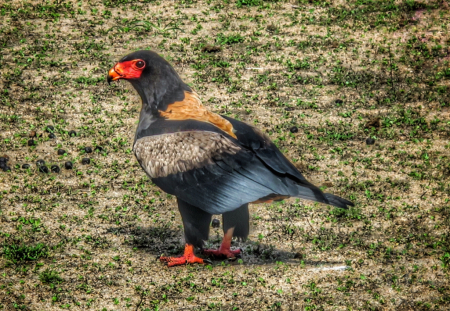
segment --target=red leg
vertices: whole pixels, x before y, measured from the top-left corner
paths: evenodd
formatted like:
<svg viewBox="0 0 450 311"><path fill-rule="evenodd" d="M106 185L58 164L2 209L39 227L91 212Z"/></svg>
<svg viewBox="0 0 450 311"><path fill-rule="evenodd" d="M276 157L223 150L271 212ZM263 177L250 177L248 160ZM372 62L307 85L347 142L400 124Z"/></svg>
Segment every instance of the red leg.
<svg viewBox="0 0 450 311"><path fill-rule="evenodd" d="M224 235L224 237L221 245L219 249L220 250L211 250L209 249L203 250L203 254L208 256L212 256L218 258L227 258L234 259L237 257L236 256L240 255L241 251L240 249L235 250L231 250L230 248L231 246L231 242L233 235L234 228L230 228Z"/></svg>
<svg viewBox="0 0 450 311"><path fill-rule="evenodd" d="M201 264L205 263L204 260L194 255L194 246L186 243L185 248L184 255L180 257L159 257L160 261L165 262L167 263L168 267L170 267L180 265L196 263L201 263Z"/></svg>

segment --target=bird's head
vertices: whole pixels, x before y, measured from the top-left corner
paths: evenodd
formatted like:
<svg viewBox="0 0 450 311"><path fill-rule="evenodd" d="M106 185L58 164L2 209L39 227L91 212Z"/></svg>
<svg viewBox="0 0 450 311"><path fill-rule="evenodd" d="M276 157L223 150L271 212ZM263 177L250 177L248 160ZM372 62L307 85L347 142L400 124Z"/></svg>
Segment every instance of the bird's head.
<svg viewBox="0 0 450 311"><path fill-rule="evenodd" d="M110 69L108 75L107 79L108 83L121 79L132 80L136 80L144 77L153 70L150 68L154 66L160 58L157 54L150 51L137 51L139 52L132 53L124 57Z"/></svg>
<svg viewBox="0 0 450 311"><path fill-rule="evenodd" d="M164 110L165 106L176 101L184 99L184 91L191 91L191 89L184 83L171 65L163 58L153 51L142 50L126 55L109 70L107 78L108 83L121 79L128 80L140 95L144 105L149 105L160 110Z"/></svg>

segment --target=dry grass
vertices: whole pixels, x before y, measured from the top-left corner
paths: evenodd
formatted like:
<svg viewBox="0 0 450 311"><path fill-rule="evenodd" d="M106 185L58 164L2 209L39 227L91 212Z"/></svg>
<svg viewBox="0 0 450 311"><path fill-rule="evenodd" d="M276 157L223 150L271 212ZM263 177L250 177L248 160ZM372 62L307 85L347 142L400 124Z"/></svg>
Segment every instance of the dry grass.
<svg viewBox="0 0 450 311"><path fill-rule="evenodd" d="M450 74L449 13L447 1L381 0L321 1L203 0L149 1L106 0L101 2L38 1L26 2L8 0L0 4L0 92L0 155L8 155L10 172L0 172L0 242L3 250L0 259L0 310L262 310L395 310L448 309L450 303L448 266L450 262L449 223L450 166L449 161L450 112L449 85ZM193 87L211 110L249 122L264 130L311 181L355 202L357 207L346 212L326 206L291 199L281 203L251 206L252 232L248 241L234 244L245 249L242 260L231 263L217 261L211 266L166 267L154 259L161 254L179 254L182 250L182 227L174 198L155 188L140 168L131 151L140 100L126 81L108 87L104 78L109 68L122 56L134 50L147 48L159 51ZM40 173L36 165L38 158L62 168L60 173ZM212 229L209 244L218 247L221 232ZM54 125L56 138L49 140L46 125ZM30 131L36 131L35 146L28 146ZM86 154L84 148L98 146L104 150ZM73 170L64 169L65 161L73 161ZM92 160L87 166L80 163L85 156ZM66 155L57 155L57 149L65 149ZM365 139L373 138L376 142L369 146ZM76 130L77 137L69 137L70 130ZM25 163L32 165L28 170L20 167ZM295 125L299 132L290 133Z"/></svg>

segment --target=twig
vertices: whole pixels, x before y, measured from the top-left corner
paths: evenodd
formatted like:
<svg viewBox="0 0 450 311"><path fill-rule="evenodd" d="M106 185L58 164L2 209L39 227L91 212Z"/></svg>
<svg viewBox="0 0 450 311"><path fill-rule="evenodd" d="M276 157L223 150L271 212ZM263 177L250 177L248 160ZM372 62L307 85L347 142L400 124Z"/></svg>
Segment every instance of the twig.
<svg viewBox="0 0 450 311"><path fill-rule="evenodd" d="M421 200L426 193L427 193L427 189L420 197Z"/></svg>
<svg viewBox="0 0 450 311"><path fill-rule="evenodd" d="M146 292L144 291L146 290L142 290L142 292L140 294L140 300L137 306L136 311L138 311L139 308L142 303L143 299L143 296L144 298Z"/></svg>

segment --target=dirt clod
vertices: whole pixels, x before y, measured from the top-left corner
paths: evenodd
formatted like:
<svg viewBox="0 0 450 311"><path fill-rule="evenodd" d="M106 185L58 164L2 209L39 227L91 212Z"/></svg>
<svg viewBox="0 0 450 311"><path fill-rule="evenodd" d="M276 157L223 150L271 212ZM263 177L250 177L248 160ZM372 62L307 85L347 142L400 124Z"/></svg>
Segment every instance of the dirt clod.
<svg viewBox="0 0 450 311"><path fill-rule="evenodd" d="M209 45L204 46L201 50L203 52L213 53L220 52L222 48L219 46Z"/></svg>
<svg viewBox="0 0 450 311"><path fill-rule="evenodd" d="M375 118L374 118L370 120L366 123L365 128L369 128L373 127L377 128L381 127L381 118L377 117Z"/></svg>

